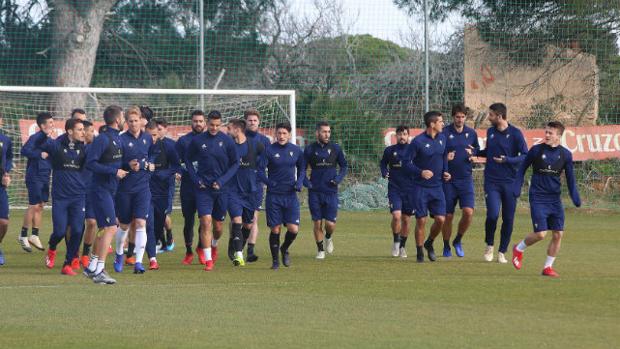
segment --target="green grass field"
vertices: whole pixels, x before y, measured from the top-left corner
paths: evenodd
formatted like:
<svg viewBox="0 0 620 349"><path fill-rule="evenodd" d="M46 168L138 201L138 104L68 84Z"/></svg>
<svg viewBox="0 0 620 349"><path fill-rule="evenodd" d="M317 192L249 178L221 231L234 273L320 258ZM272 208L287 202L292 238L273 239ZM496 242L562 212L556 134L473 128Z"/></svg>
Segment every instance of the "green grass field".
<svg viewBox="0 0 620 349"><path fill-rule="evenodd" d="M478 212L473 227L464 240L466 258L416 264L414 241L409 242L409 260L390 258L389 216L385 212L341 213L335 238L335 254L322 261L314 260L315 246L305 209L300 236L292 247L293 267L270 271L266 229L262 227L258 246L259 262L237 269L222 258L211 273L204 272L199 265L181 266L183 254L180 214L175 211L174 220L177 250L159 257L161 270L137 276L130 273L114 274L109 262L107 268L119 282L113 286L96 285L83 276L63 277L58 266L50 271L43 266L44 253L37 251L30 254L21 251L16 240L23 212L15 211L9 233L2 244L8 264L0 268L0 348L82 348L86 347L131 348L204 348L294 348L303 347L364 348L611 348L620 346L620 215L604 212L571 210L567 214L567 231L556 267L562 278L551 279L540 277L548 240L526 251L523 270L516 272L511 265L482 262L484 212ZM517 214L514 241L522 237L532 226L527 211ZM46 210L42 238L48 240L50 212ZM436 241L436 249L440 250L442 241Z"/></svg>

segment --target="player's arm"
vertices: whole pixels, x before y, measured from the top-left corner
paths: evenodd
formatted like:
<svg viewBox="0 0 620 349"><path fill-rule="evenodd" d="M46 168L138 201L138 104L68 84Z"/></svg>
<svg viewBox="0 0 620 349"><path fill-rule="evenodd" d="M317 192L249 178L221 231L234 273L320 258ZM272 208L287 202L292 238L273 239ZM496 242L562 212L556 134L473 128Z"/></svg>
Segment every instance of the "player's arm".
<svg viewBox="0 0 620 349"><path fill-rule="evenodd" d="M48 137L42 132L37 132L29 138L26 142L22 147L21 151L21 155L30 159L40 159L43 152L37 145L41 142L41 137Z"/></svg>
<svg viewBox="0 0 620 349"><path fill-rule="evenodd" d="M338 156L337 160L339 168L338 173L334 179L337 185L341 183L348 172L348 164L345 157L344 152L340 146L338 146Z"/></svg>
<svg viewBox="0 0 620 349"><path fill-rule="evenodd" d="M297 158L296 166L297 174L297 180L295 186L295 190L300 191L301 191L303 184L304 181L306 177L306 162L304 157L301 153Z"/></svg>
<svg viewBox="0 0 620 349"><path fill-rule="evenodd" d="M523 185L524 181L524 177L527 170L532 164L538 153L538 147L534 147L525 155L525 159L521 163L517 172L515 180L513 184L513 193L515 197L519 197L521 193L521 189Z"/></svg>
<svg viewBox="0 0 620 349"><path fill-rule="evenodd" d="M383 155L380 161L380 167L381 175L384 179L385 178L387 177L389 172L388 167L388 163L389 151L390 147L386 147L384 151Z"/></svg>
<svg viewBox="0 0 620 349"><path fill-rule="evenodd" d="M226 150L227 154L229 167L224 174L217 179L216 182L220 188L224 186L236 173L239 168L239 157L237 152L236 147L232 140L228 137L227 142Z"/></svg>
<svg viewBox="0 0 620 349"><path fill-rule="evenodd" d="M118 169L110 165L104 164L99 163L99 160L103 154L109 143L108 137L104 136L99 136L95 138L95 139L86 155L86 168L94 173L98 174L109 175L117 175Z"/></svg>
<svg viewBox="0 0 620 349"><path fill-rule="evenodd" d="M402 156L401 161L402 161L402 165L406 173L412 174L417 177L421 177L422 169L418 168L414 163L414 160L417 155L417 146L416 142L411 142L407 147L405 152Z"/></svg>
<svg viewBox="0 0 620 349"><path fill-rule="evenodd" d="M516 156L511 157L507 156L505 157L507 164L517 165L521 163L526 157L527 152L528 154L527 144L522 133L520 131L515 134L515 142Z"/></svg>
<svg viewBox="0 0 620 349"><path fill-rule="evenodd" d="M481 151L479 142L478 138L477 133L474 132L474 140L473 138L472 143L470 146L471 152L471 156L480 156Z"/></svg>
<svg viewBox="0 0 620 349"><path fill-rule="evenodd" d="M13 151L12 140L8 139L6 151L4 168L5 174L10 173L13 167Z"/></svg>
<svg viewBox="0 0 620 349"><path fill-rule="evenodd" d="M199 147L193 139L189 145L186 149L184 160L185 166L191 180L196 186L203 187L205 186L201 181L193 165L193 161L196 160L198 152Z"/></svg>
<svg viewBox="0 0 620 349"><path fill-rule="evenodd" d="M164 147L167 154L168 159L170 166L171 171L171 175L176 173L179 174L181 173L181 161L178 153L174 143L170 142L164 142Z"/></svg>
<svg viewBox="0 0 620 349"><path fill-rule="evenodd" d="M267 151L265 149L265 153L262 156L257 159L257 177L259 181L268 186L272 186L276 184L270 183L269 177L268 179L267 174L266 170L268 163Z"/></svg>
<svg viewBox="0 0 620 349"><path fill-rule="evenodd" d="M570 196L572 201L576 207L581 207L581 201L576 182L574 171L572 155L570 152L566 150L567 156L567 160L565 166L565 171L566 181ZM561 151L565 151L564 149Z"/></svg>
<svg viewBox="0 0 620 349"><path fill-rule="evenodd" d="M306 165L303 171L306 175L304 179L303 184L306 188L311 189L312 189L312 185L307 174L307 170L309 166L310 168L310 159L312 151L311 149L311 145L308 145L304 150L303 155Z"/></svg>

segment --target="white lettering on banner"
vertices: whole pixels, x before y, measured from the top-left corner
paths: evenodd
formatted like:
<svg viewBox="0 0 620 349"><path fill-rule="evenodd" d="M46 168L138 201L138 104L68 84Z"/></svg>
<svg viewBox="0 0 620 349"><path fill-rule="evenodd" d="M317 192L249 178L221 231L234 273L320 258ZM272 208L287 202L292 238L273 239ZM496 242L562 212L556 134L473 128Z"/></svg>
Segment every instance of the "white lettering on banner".
<svg viewBox="0 0 620 349"><path fill-rule="evenodd" d="M573 153L577 151L578 147L576 144L574 148L569 145L567 139L569 135L572 137L576 136L574 131L566 129L561 139L561 142L563 146L564 146L572 152L570 153Z"/></svg>
<svg viewBox="0 0 620 349"><path fill-rule="evenodd" d="M616 150L620 151L620 133L613 135L613 137L614 145Z"/></svg>

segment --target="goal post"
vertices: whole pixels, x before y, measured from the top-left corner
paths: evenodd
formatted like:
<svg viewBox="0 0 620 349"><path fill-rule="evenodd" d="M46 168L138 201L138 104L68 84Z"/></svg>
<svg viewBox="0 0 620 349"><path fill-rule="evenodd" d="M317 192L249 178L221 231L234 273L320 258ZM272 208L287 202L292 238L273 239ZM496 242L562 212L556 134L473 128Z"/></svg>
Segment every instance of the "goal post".
<svg viewBox="0 0 620 349"><path fill-rule="evenodd" d="M114 103L124 108L133 105L148 105L154 112L154 117L165 117L169 124L168 130L169 137L175 139L190 130L191 111L202 108L207 114L209 110L218 110L222 113L224 122L233 118L242 118L245 110L250 108L258 110L261 115L261 131L271 137L275 136L275 127L278 122L288 121L291 126L291 142L303 143L297 126L295 96L295 90L255 90L171 89L79 87L9 86L0 86L0 110L1 130L13 141L14 167L11 186L8 191L11 208L27 208L27 193L25 185L25 176L26 160L20 154L22 146L31 134L38 130L35 120L37 113L53 110L56 99L59 95L81 94L83 102L78 105L65 106L61 112L54 113L56 134L64 133L64 121L70 117L70 109L79 108L86 110L88 119L101 125L103 108ZM174 203L178 205L178 194Z"/></svg>

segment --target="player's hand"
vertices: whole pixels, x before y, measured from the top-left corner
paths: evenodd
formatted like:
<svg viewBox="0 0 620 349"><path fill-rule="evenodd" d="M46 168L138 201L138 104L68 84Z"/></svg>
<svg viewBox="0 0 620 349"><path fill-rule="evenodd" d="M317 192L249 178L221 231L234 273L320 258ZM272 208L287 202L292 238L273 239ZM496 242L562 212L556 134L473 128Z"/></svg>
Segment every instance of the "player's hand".
<svg viewBox="0 0 620 349"><path fill-rule="evenodd" d="M447 153L447 160L450 161L454 160L455 156L455 151L452 151Z"/></svg>
<svg viewBox="0 0 620 349"><path fill-rule="evenodd" d="M129 162L129 166L131 170L136 172L140 170L140 165L137 159L134 159Z"/></svg>
<svg viewBox="0 0 620 349"><path fill-rule="evenodd" d="M427 180L433 177L433 172L429 170L423 170L421 173L422 178L426 179Z"/></svg>
<svg viewBox="0 0 620 349"><path fill-rule="evenodd" d="M198 183L198 187L201 189L206 189L206 187L202 181L199 181Z"/></svg>
<svg viewBox="0 0 620 349"><path fill-rule="evenodd" d="M329 181L329 185L335 187L337 187L338 183L334 180L333 179Z"/></svg>
<svg viewBox="0 0 620 349"><path fill-rule="evenodd" d="M6 174L5 173L2 177L2 181L1 182L2 186L7 187L10 185L11 179L10 175Z"/></svg>
<svg viewBox="0 0 620 349"><path fill-rule="evenodd" d="M473 152L475 149L472 145L468 145L468 146L465 150L468 156L471 157L473 156Z"/></svg>
<svg viewBox="0 0 620 349"><path fill-rule="evenodd" d="M507 156L503 155L499 157L493 157L493 160L497 163L505 163L506 161L506 157Z"/></svg>
<svg viewBox="0 0 620 349"><path fill-rule="evenodd" d="M122 179L128 174L128 172L124 170L120 169L118 169L117 172L117 178Z"/></svg>
<svg viewBox="0 0 620 349"><path fill-rule="evenodd" d="M447 172L444 172L443 174L443 178L445 182L450 181L451 177L451 174Z"/></svg>
<svg viewBox="0 0 620 349"><path fill-rule="evenodd" d="M215 181L212 185L212 188L215 190L220 190L220 185L216 182Z"/></svg>
<svg viewBox="0 0 620 349"><path fill-rule="evenodd" d="M176 172L175 177L176 181L178 182L180 181L182 177L181 174L177 173Z"/></svg>
<svg viewBox="0 0 620 349"><path fill-rule="evenodd" d="M41 152L41 158L43 159L47 159L49 156L50 155L46 152Z"/></svg>
<svg viewBox="0 0 620 349"><path fill-rule="evenodd" d="M155 165L152 163L148 163L148 169L150 172L154 172L155 170Z"/></svg>
<svg viewBox="0 0 620 349"><path fill-rule="evenodd" d="M389 179L390 174L388 171L384 177L385 179Z"/></svg>

